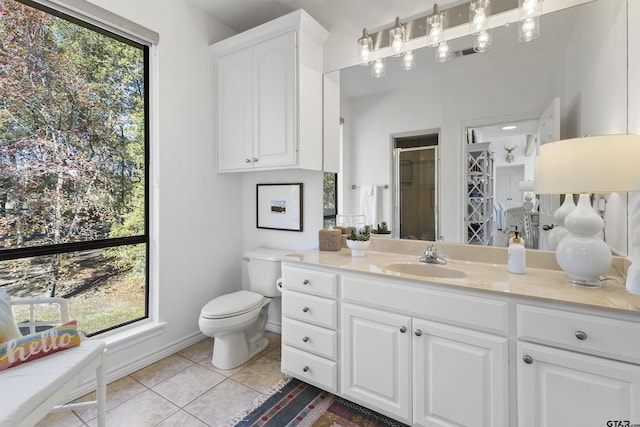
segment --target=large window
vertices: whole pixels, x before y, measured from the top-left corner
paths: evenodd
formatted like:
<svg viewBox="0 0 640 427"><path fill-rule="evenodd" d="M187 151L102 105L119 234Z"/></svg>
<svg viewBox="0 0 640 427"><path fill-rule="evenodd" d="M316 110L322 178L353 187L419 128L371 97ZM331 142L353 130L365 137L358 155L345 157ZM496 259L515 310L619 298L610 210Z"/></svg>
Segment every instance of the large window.
<svg viewBox="0 0 640 427"><path fill-rule="evenodd" d="M59 296L68 298L72 317L77 318L81 331L91 335L148 317L148 190L147 179L148 149L148 47L28 1L0 0L0 284L13 297L36 296Z"/></svg>

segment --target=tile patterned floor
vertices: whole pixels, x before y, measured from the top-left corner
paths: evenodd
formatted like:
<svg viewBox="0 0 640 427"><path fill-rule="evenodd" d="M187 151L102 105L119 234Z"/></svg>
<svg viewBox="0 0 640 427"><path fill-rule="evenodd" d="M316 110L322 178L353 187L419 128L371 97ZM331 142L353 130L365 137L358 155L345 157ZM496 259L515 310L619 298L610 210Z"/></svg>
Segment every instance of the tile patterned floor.
<svg viewBox="0 0 640 427"><path fill-rule="evenodd" d="M107 390L107 426L143 427L152 426L173 427L177 426L190 427L222 426L229 422L230 418L253 406L255 400L286 376L280 372L280 334L267 332L270 343L267 349L240 367L230 370L219 370L211 364L213 339L209 338L108 385ZM96 410L87 410L51 414L39 423L37 427L67 427L96 426ZM77 400L93 400L92 394Z"/></svg>

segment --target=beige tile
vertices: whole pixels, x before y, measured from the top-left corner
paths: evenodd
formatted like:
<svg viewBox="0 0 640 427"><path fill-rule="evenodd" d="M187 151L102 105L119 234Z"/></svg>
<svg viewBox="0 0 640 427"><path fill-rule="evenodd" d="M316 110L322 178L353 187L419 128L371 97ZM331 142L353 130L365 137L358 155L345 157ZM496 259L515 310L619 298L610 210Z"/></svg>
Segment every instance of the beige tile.
<svg viewBox="0 0 640 427"><path fill-rule="evenodd" d="M269 341L269 347L265 350L264 354L272 358L277 360L281 360L281 335L279 334L267 331L266 336Z"/></svg>
<svg viewBox="0 0 640 427"><path fill-rule="evenodd" d="M212 426L218 426L226 424L230 418L244 411L253 407L255 399L262 395L256 391L228 378L223 382L200 397L185 407L186 411L204 422Z"/></svg>
<svg viewBox="0 0 640 427"><path fill-rule="evenodd" d="M131 377L148 387L152 387L193 365L194 363L186 358L177 354L174 354L142 369L132 374Z"/></svg>
<svg viewBox="0 0 640 427"><path fill-rule="evenodd" d="M106 409L108 410L126 401L147 390L147 388L134 379L128 376L107 385L107 400ZM75 411L81 419L86 422L96 417L97 413L97 408L91 408L81 411ZM95 400L95 391L76 400L76 402L81 402Z"/></svg>
<svg viewBox="0 0 640 427"><path fill-rule="evenodd" d="M213 344L213 338L207 338L177 353L178 354L196 363L201 362L206 360L210 361L212 356Z"/></svg>
<svg viewBox="0 0 640 427"><path fill-rule="evenodd" d="M225 380L225 376L196 364L173 376L152 388L155 392L179 406L182 407Z"/></svg>
<svg viewBox="0 0 640 427"><path fill-rule="evenodd" d="M77 417L74 413L69 411L69 412L50 413L46 417L36 424L36 427L76 427L85 426L81 419Z"/></svg>
<svg viewBox="0 0 640 427"><path fill-rule="evenodd" d="M259 355L239 366L235 368L231 369L221 369L216 367L212 364L211 360L205 360L198 363L206 368L221 374L226 377L230 377L234 374L239 371L244 367L248 365L252 361L262 356Z"/></svg>
<svg viewBox="0 0 640 427"><path fill-rule="evenodd" d="M106 424L109 426L123 426L150 427L158 424L179 411L179 408L167 400L150 390L148 390L106 412ZM89 426L96 426L97 423L95 418L88 423Z"/></svg>
<svg viewBox="0 0 640 427"><path fill-rule="evenodd" d="M287 376L281 372L280 361L264 356L255 360L248 364L236 373L232 375L232 379L256 390L262 393L268 393L269 389Z"/></svg>
<svg viewBox="0 0 640 427"><path fill-rule="evenodd" d="M185 411L181 410L168 418L161 423L156 426L160 427L208 427L208 425L198 419Z"/></svg>

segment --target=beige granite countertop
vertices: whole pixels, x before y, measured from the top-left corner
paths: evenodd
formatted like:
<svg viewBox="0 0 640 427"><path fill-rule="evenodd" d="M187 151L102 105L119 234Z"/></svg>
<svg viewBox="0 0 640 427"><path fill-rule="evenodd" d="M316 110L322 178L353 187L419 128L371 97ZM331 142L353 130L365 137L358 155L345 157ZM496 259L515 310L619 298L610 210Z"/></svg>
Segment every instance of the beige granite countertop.
<svg viewBox="0 0 640 427"><path fill-rule="evenodd" d="M352 257L350 250L344 248L336 252L313 250L297 253L287 258L293 261L311 265L336 268L348 272L358 272L384 276L387 278L394 277L455 287L555 301L565 302L610 309L640 312L640 296L631 294L626 291L623 279L613 267L610 271L615 280L604 281L602 288L584 288L571 285L565 279L565 273L557 267L553 253L538 251L527 253L527 273L523 275L508 273L506 266L506 248L479 248L466 245L438 244L438 255L447 259L447 264L442 266L430 264L437 268L443 268L465 272L466 278L449 278L427 277L391 271L384 267L393 263L419 263L419 257L426 247L427 242L377 242L372 238L372 245L363 257ZM622 265L622 260L618 259L613 262Z"/></svg>

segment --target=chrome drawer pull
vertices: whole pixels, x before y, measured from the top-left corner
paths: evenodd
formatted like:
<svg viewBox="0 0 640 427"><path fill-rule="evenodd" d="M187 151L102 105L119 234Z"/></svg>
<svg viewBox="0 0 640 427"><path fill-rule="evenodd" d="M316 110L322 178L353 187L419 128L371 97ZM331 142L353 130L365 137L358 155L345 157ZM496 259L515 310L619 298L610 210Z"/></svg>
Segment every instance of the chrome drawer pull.
<svg viewBox="0 0 640 427"><path fill-rule="evenodd" d="M303 337L302 341L306 343L310 341L308 340L310 340L308 336L304 336L306 337Z"/></svg>
<svg viewBox="0 0 640 427"><path fill-rule="evenodd" d="M416 329L414 333L415 333L416 336L420 336L422 335L422 331L420 329Z"/></svg>
<svg viewBox="0 0 640 427"><path fill-rule="evenodd" d="M303 285L307 285L309 284L309 280L308 279L304 279L303 281Z"/></svg>
<svg viewBox="0 0 640 427"><path fill-rule="evenodd" d="M309 307L305 307L301 310L305 313L307 313L309 311Z"/></svg>
<svg viewBox="0 0 640 427"><path fill-rule="evenodd" d="M309 367L308 366L304 366L302 370L304 371L302 372L307 372L309 371Z"/></svg>
<svg viewBox="0 0 640 427"><path fill-rule="evenodd" d="M407 330L405 326L401 326L400 328L400 332L404 334L406 331Z"/></svg>
<svg viewBox="0 0 640 427"><path fill-rule="evenodd" d="M523 357L523 361L527 364L532 364L533 362L533 357L529 355L524 355Z"/></svg>
<svg viewBox="0 0 640 427"><path fill-rule="evenodd" d="M575 334L576 338L580 340L586 340L587 338L587 334L583 331L576 331Z"/></svg>

